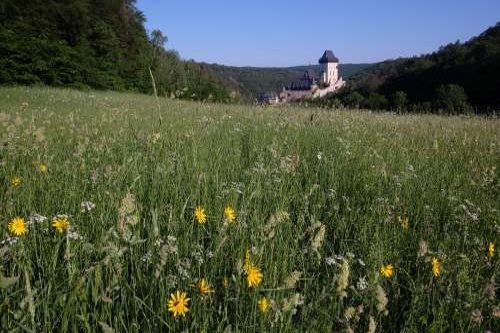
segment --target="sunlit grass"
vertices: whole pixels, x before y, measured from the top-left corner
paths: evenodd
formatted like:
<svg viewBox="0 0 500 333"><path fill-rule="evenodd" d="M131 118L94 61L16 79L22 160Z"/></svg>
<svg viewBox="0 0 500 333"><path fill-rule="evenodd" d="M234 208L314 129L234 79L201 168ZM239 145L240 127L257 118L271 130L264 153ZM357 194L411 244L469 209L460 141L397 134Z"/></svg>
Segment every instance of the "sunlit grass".
<svg viewBox="0 0 500 333"><path fill-rule="evenodd" d="M287 108L268 108L161 100L162 121L160 126L155 98L141 95L34 88L1 88L0 93L0 179L4 188L0 195L0 322L3 330L74 331L158 332L163 331L255 331L338 332L344 331L411 332L494 332L500 328L500 311L497 293L499 267L494 245L500 242L500 122L490 119L429 116ZM25 218L27 231L16 236L15 229L8 224L15 218ZM191 299L186 303L175 303L179 297Z"/></svg>

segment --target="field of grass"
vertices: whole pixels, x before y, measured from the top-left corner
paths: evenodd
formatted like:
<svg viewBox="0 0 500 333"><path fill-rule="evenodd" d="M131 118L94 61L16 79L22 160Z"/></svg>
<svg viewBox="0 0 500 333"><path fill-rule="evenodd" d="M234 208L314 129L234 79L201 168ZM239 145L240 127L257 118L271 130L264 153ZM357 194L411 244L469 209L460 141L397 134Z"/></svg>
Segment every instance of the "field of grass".
<svg viewBox="0 0 500 333"><path fill-rule="evenodd" d="M25 332L169 332L471 332L500 331L499 256L493 245L500 245L500 122L492 119L402 115L290 108L272 108L194 103L160 99L160 114L154 98L141 95L34 88L1 88L0 93L0 244L0 331ZM188 293L187 311L178 301L169 304L182 313L170 312L167 303L177 291ZM199 223L193 212L201 206L206 214L206 223ZM235 219L224 212L227 207L234 209Z"/></svg>

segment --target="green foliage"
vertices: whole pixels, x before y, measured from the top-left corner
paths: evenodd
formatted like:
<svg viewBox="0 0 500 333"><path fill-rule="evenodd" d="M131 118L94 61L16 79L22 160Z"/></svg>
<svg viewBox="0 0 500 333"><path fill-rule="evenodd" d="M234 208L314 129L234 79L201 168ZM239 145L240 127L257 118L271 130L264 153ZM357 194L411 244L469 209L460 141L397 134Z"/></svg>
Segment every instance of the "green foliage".
<svg viewBox="0 0 500 333"><path fill-rule="evenodd" d="M498 288L500 229L499 200L500 140L498 120L475 117L422 116L321 109L260 107L200 103L160 98L162 122L158 122L157 99L143 94L18 87L0 89L0 216L0 321L2 331L67 332L342 332L350 330L366 332L376 324L376 332L497 332ZM177 290L186 291L190 299L187 317L175 318L167 311L167 299ZM263 284L249 290L242 267L248 249L253 263L263 271ZM7 224L15 216L32 217L27 234L13 243ZM68 233L55 233L51 219L57 214L67 214L72 228ZM215 291L202 297L193 285L203 277ZM202 226L196 222L192 212L199 204L205 208L208 220ZM230 204L236 212L235 224L223 223L223 209ZM441 276L433 276L430 261L433 256L441 260ZM267 313L261 313L256 303L264 296L272 303ZM379 268L393 263L394 275L390 278L381 277ZM497 244L497 253L491 258L486 252L489 241ZM10 184L15 174L24 179L17 188ZM39 162L49 165L46 174L40 171ZM407 228L400 221L407 215Z"/></svg>
<svg viewBox="0 0 500 333"><path fill-rule="evenodd" d="M370 93L364 102L364 107L373 110L383 110L387 108L388 106L388 101L386 97L384 95L376 93Z"/></svg>
<svg viewBox="0 0 500 333"><path fill-rule="evenodd" d="M1 31L0 36L0 50L4 56L0 60L0 84L30 84L41 83L58 86L89 86L102 89L126 89L147 91L147 77L142 73L147 60L149 43L143 25L140 14L130 1L110 1L105 4L87 0L66 2L28 1L24 0L18 1L6 0L0 10Z"/></svg>
<svg viewBox="0 0 500 333"><path fill-rule="evenodd" d="M405 92L410 103L415 104L433 101L437 88L446 84L456 84L462 86L470 102L479 113L487 113L500 109L500 38L500 22L480 35L464 43L456 42L440 48L437 52L423 56L386 61L372 66L352 77L349 86L349 90L355 90L367 95L374 92L387 96L391 96L399 91Z"/></svg>
<svg viewBox="0 0 500 333"><path fill-rule="evenodd" d="M443 85L438 88L436 92L436 96L434 102L437 110L446 112L452 114L471 113L472 109L470 105L467 100L467 97L463 88L458 85L454 84L449 84L447 85Z"/></svg>
<svg viewBox="0 0 500 333"><path fill-rule="evenodd" d="M393 94L391 100L392 109L398 112L402 112L406 107L408 103L408 99L406 93L402 91L398 91Z"/></svg>
<svg viewBox="0 0 500 333"><path fill-rule="evenodd" d="M344 96L343 100L346 107L354 108L357 109L364 104L364 96L358 92L357 91L353 91Z"/></svg>
<svg viewBox="0 0 500 333"><path fill-rule="evenodd" d="M229 93L224 85L213 73L204 75L203 79L186 74L185 64L175 52L165 50L164 45L168 39L158 30L154 30L149 40L144 27L144 16L135 6L135 0L120 0L100 1L96 0L52 1L4 0L0 7L0 84L41 84L81 88L89 87L101 89L126 90L145 92L152 92L149 70L150 67L155 75L159 89L162 94L170 96L186 88L192 90L198 99L205 98L217 101L228 101Z"/></svg>

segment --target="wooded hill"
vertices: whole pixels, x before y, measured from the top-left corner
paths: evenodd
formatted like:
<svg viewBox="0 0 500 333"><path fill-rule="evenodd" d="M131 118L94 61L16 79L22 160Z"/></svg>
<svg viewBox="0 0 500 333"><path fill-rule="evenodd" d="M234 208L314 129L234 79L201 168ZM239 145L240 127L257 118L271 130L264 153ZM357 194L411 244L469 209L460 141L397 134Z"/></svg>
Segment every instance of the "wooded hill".
<svg viewBox="0 0 500 333"><path fill-rule="evenodd" d="M253 98L257 97L260 93L267 92L280 92L283 86L301 77L307 69L312 69L314 72L319 74L319 65L307 66L283 67L241 67L227 66L216 64L207 65L229 86L241 92L242 95ZM347 79L366 68L370 67L370 64L339 64L340 75Z"/></svg>
<svg viewBox="0 0 500 333"><path fill-rule="evenodd" d="M331 96L324 101L335 99L342 101L347 106L359 105L370 108L408 108L415 111L436 111L440 109L447 109L466 108L469 103L477 113L485 113L500 109L500 22L478 36L464 43L456 42L442 47L434 53L417 57L396 59L375 64L352 77L347 88L336 96ZM457 98L461 100L455 104Z"/></svg>
<svg viewBox="0 0 500 333"><path fill-rule="evenodd" d="M135 0L74 0L70 1L58 0L1 0L0 5L0 84L42 84L81 88L89 87L100 89L127 90L152 93L152 86L149 70L151 68L155 76L158 92L183 98L222 101L230 100L230 92L206 65L181 60L176 52L164 50L163 46L167 39L158 31L153 31L149 37L144 27L145 16L135 6Z"/></svg>

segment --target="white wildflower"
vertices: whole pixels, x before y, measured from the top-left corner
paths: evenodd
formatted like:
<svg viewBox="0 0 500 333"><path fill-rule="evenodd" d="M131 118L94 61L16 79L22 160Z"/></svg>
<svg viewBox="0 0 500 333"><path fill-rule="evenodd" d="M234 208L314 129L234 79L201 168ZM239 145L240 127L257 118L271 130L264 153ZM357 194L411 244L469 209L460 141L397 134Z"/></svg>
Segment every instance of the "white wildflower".
<svg viewBox="0 0 500 333"><path fill-rule="evenodd" d="M0 244L0 245L4 246L2 245L10 246L16 244L19 240L19 238L17 237L12 237L8 236L8 237L1 241Z"/></svg>
<svg viewBox="0 0 500 333"><path fill-rule="evenodd" d="M336 259L333 257L326 257L325 260L326 265L329 266L336 265L337 263Z"/></svg>
<svg viewBox="0 0 500 333"><path fill-rule="evenodd" d="M152 256L152 255L151 251L148 251L147 253L142 256L141 261L148 263L151 262Z"/></svg>
<svg viewBox="0 0 500 333"><path fill-rule="evenodd" d="M164 250L168 255L175 254L178 252L177 241L175 237L169 235L167 238L166 244L162 247L162 251Z"/></svg>
<svg viewBox="0 0 500 333"><path fill-rule="evenodd" d="M359 278L356 284L357 289L361 291L365 291L368 286L368 282L367 284L366 277L364 276Z"/></svg>
<svg viewBox="0 0 500 333"><path fill-rule="evenodd" d="M35 215L30 216L27 221L27 224L30 225L38 223L42 223L46 221L48 218L44 216L37 214L33 214Z"/></svg>
<svg viewBox="0 0 500 333"><path fill-rule="evenodd" d="M297 307L303 304L304 302L304 298L301 294L297 293L295 293L288 298L284 299L283 304L283 312L290 312L294 315L297 311Z"/></svg>
<svg viewBox="0 0 500 333"><path fill-rule="evenodd" d="M70 225L68 229L67 234L68 239L73 240L77 240L75 241L82 240L83 240L83 238L75 229L73 225Z"/></svg>
<svg viewBox="0 0 500 333"><path fill-rule="evenodd" d="M90 201L82 201L80 207L81 205L81 211L84 212L89 212L95 209L96 205L96 204Z"/></svg>

